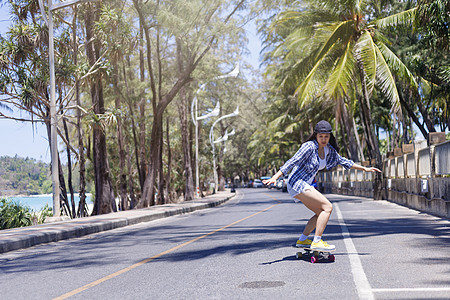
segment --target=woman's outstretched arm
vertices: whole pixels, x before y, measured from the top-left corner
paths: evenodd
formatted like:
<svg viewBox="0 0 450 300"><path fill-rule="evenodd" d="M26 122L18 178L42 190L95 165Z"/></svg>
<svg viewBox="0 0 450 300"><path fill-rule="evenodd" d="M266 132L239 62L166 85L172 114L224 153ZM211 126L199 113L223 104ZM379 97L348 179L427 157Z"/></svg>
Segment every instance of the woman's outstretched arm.
<svg viewBox="0 0 450 300"><path fill-rule="evenodd" d="M350 168L353 169L362 170L366 172L377 172L381 173L382 171L377 168L373 167L366 167L359 165L355 163L354 163L352 167Z"/></svg>

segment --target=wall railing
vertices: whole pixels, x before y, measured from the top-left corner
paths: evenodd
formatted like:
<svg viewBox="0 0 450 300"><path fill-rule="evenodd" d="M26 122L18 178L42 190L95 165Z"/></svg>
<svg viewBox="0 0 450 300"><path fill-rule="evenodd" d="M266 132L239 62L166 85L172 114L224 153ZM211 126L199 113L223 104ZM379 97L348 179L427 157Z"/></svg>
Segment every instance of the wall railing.
<svg viewBox="0 0 450 300"><path fill-rule="evenodd" d="M403 151L396 151L383 161L383 199L398 203L419 210L434 214L439 216L450 217L450 140L421 148L418 143L413 147L403 147ZM367 197L373 197L373 174L353 169L346 170L340 166L332 171L318 173L319 189L324 192ZM361 165L369 165L369 162L362 162Z"/></svg>

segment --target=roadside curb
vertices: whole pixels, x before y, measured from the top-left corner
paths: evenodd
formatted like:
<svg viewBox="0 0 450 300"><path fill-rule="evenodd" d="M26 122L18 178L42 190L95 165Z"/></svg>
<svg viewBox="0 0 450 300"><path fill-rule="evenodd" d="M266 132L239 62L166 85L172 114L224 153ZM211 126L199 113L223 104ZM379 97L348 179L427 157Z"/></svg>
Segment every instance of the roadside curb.
<svg viewBox="0 0 450 300"><path fill-rule="evenodd" d="M228 201L234 197L236 194L226 191L197 200L175 204L169 204L140 209L124 211L102 215L70 220L68 221L51 223L19 228L4 230L0 231L0 254L15 250L26 248L41 244L85 236L91 234L136 224L188 213L218 206Z"/></svg>

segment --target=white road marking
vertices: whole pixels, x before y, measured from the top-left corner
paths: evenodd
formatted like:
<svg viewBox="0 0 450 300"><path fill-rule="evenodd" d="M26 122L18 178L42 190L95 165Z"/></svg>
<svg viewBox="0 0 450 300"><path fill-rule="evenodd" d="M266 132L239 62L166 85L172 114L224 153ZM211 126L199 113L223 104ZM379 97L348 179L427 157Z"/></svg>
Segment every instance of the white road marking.
<svg viewBox="0 0 450 300"><path fill-rule="evenodd" d="M350 262L353 278L357 289L358 295L360 299L369 300L375 299L372 289L365 273L358 253L352 240L349 232L347 227L345 223L340 209L337 203L333 203L334 208L335 207L344 240L345 245L347 250Z"/></svg>
<svg viewBox="0 0 450 300"><path fill-rule="evenodd" d="M374 292L443 292L450 291L450 287L436 287L434 288L375 288L371 290Z"/></svg>

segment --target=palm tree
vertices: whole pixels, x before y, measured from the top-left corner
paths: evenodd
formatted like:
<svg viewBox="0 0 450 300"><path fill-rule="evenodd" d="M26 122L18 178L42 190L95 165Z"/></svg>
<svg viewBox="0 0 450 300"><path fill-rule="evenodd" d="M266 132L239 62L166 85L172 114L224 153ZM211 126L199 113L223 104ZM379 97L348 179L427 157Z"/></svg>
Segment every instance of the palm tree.
<svg viewBox="0 0 450 300"><path fill-rule="evenodd" d="M48 29L38 22L39 5L37 1L11 1L10 5L13 9L15 19L5 36L0 37L0 91L2 108L14 108L19 111L26 112L29 117L22 117L18 118L0 113L0 118L7 118L25 122L43 122L47 127L50 142L49 96L48 91L48 69L47 56ZM69 72L72 66L65 58L67 51L66 43L63 32L58 40L60 41L56 49L61 58L57 65L58 78L57 85L58 91L62 91L57 102L60 111L64 111L65 105L62 100L67 95L64 88L71 80ZM60 197L62 201L62 209L66 210L66 215L71 215L70 207L68 201L65 181L61 164L58 158L60 187ZM60 133L61 138L65 140L64 136Z"/></svg>
<svg viewBox="0 0 450 300"><path fill-rule="evenodd" d="M298 9L281 13L273 23L269 38L274 39L274 32L288 32L281 40L277 48L273 49L271 59L280 60L284 63L279 72L279 87L283 88L295 86L295 91L300 107L315 101L331 99L339 103L354 93L358 101L362 124L367 142L369 158L376 160L376 166L380 168L382 164L377 137L372 124L370 102L372 93L375 88L391 100L392 112L397 112L401 106L394 76L404 80L413 88L417 90L418 85L411 73L386 44L386 39L379 29L397 24L412 23L415 8L388 17L372 20L374 2L334 0L322 0L318 1L304 1L304 6ZM374 198L381 199L381 176L374 181Z"/></svg>

